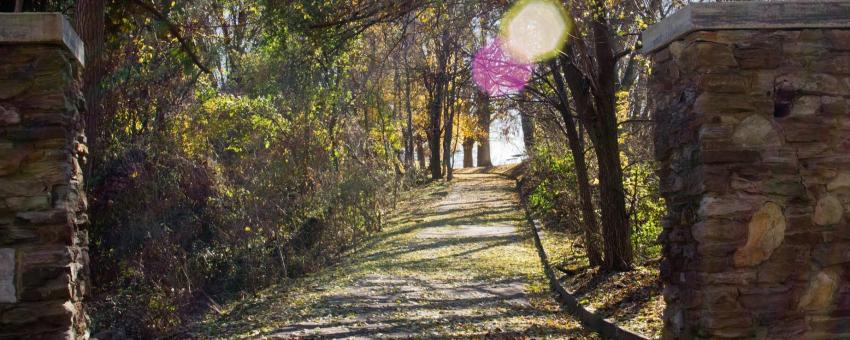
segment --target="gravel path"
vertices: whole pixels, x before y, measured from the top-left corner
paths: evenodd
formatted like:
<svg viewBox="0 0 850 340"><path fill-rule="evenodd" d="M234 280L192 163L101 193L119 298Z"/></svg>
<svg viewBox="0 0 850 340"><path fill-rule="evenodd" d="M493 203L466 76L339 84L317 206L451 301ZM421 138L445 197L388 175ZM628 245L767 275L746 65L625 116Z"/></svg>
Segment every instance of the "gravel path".
<svg viewBox="0 0 850 340"><path fill-rule="evenodd" d="M408 192L384 232L362 246L350 258L339 265L307 278L265 291L257 296L227 307L227 316L214 319L206 324L206 334L210 336L290 338L443 338L450 337L519 338L586 338L595 336L581 329L577 322L560 311L550 294L531 240L525 230L513 182L496 175L466 173L462 171L451 184L439 183Z"/></svg>

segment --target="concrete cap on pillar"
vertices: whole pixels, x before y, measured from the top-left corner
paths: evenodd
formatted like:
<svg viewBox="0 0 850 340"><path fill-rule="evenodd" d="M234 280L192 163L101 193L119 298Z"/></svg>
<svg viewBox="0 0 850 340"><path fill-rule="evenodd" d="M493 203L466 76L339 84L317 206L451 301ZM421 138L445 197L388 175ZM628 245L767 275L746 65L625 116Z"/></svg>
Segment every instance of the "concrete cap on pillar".
<svg viewBox="0 0 850 340"><path fill-rule="evenodd" d="M41 13L23 12L21 13L0 13L0 45L17 44L53 44L65 46L81 65L84 65L85 57L84 44L62 13Z"/></svg>
<svg viewBox="0 0 850 340"><path fill-rule="evenodd" d="M642 53L647 54L652 53L694 31L732 30L741 29L795 29L818 28L850 28L850 0L822 0L820 1L751 1L741 2L695 3L687 6L644 31L642 35Z"/></svg>

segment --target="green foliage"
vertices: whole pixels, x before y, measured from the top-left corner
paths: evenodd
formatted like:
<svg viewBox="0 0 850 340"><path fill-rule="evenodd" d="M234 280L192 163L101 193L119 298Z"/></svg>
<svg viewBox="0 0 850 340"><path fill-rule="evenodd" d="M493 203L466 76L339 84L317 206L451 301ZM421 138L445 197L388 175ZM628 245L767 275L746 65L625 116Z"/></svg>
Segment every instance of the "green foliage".
<svg viewBox="0 0 850 340"><path fill-rule="evenodd" d="M662 219L666 214L666 208L665 203L659 192L659 183L654 171L654 162L646 161L632 164L624 168L624 185L630 210L630 222L632 226L632 241L635 247L635 253L643 259L657 258L661 252L661 245L658 238L663 229Z"/></svg>
<svg viewBox="0 0 850 340"><path fill-rule="evenodd" d="M99 135L93 135L102 152L89 177L92 222L92 277L96 284L91 306L95 330L121 328L129 337L159 337L174 331L213 296L222 300L316 270L335 260L360 239L382 228L382 214L399 182L393 169L395 149L398 145L399 124L390 121L388 110L374 110L370 118L386 120L385 124L366 123L358 116L350 86L353 65L359 57L350 50L334 49L341 41L323 42L305 33L305 19L291 20L292 7L263 12L263 2L236 0L203 0L190 6L166 2L156 4L167 16L192 34L192 46L211 67L215 64L213 75L200 73L162 23L131 4L111 3L106 47L112 70L102 85L107 93L108 114ZM217 29L224 21L233 31Z"/></svg>
<svg viewBox="0 0 850 340"><path fill-rule="evenodd" d="M565 228L579 231L582 222L577 185L577 181L573 159L570 153L556 147L545 144L540 144L533 151L532 162L528 172L538 181L528 198L530 208L544 218L546 225L560 229Z"/></svg>
<svg viewBox="0 0 850 340"><path fill-rule="evenodd" d="M541 217L547 226L563 230L580 231L582 222L575 167L572 156L563 143L541 143L535 147L530 158L531 162L528 173L534 185L528 196L528 201L531 209L537 216ZM658 237L663 229L661 220L666 213L666 208L658 190L657 178L651 161L643 161L624 166L624 183L632 233L632 240L638 260L654 259L660 256L661 246ZM598 191L593 179L595 169L589 169L594 198L594 205L599 213Z"/></svg>

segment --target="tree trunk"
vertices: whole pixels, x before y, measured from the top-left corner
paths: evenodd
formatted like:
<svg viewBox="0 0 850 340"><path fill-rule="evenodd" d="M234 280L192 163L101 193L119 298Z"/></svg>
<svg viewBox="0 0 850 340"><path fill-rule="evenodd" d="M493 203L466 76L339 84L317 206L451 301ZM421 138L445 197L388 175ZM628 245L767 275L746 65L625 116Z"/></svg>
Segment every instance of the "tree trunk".
<svg viewBox="0 0 850 340"><path fill-rule="evenodd" d="M440 149L441 125L442 112L441 107L441 95L442 91L438 89L435 92L435 98L432 98L429 108L429 129L428 138L430 153L430 168L432 180L436 180L442 178L441 169Z"/></svg>
<svg viewBox="0 0 850 340"><path fill-rule="evenodd" d="M423 144L421 140L417 140L416 143L416 156L418 160L420 169L424 169L426 168L425 157L424 146L421 144Z"/></svg>
<svg viewBox="0 0 850 340"><path fill-rule="evenodd" d="M632 256L631 233L625 203L624 190L622 180L622 173L619 155L619 150L616 139L604 138L597 138L594 144L598 160L600 185L600 196L602 212L603 232L605 247L605 268L613 270L630 270L632 262Z"/></svg>
<svg viewBox="0 0 850 340"><path fill-rule="evenodd" d="M579 192L579 196L583 218L584 233L588 259L590 266L598 266L603 263L600 248L601 243L596 213L593 205L592 194L583 147L581 140L582 136L578 133L577 125L571 114L566 90L563 79L556 64L553 60L549 65L552 69L559 101L557 108L565 123L566 134L570 150L573 156Z"/></svg>
<svg viewBox="0 0 850 340"><path fill-rule="evenodd" d="M410 81L409 70L406 70L405 93L406 110L407 116L405 136L405 155L404 153L405 166L408 170L413 167L414 150L413 131L413 115L411 106L410 91Z"/></svg>
<svg viewBox="0 0 850 340"><path fill-rule="evenodd" d="M437 61L436 69L432 72L432 78L426 77L426 86L430 95L429 102L429 130L428 134L430 153L430 167L432 180L436 180L442 178L442 172L440 154L441 124L441 120L445 103L447 77L448 51L446 50L447 36L447 32L443 32L440 42L437 45L436 57Z"/></svg>
<svg viewBox="0 0 850 340"><path fill-rule="evenodd" d="M338 112L337 106L334 106L330 119L327 125L328 129L328 133L330 137L330 141L331 145L329 154L330 154L334 171L339 172L339 157L337 151L337 143L336 132Z"/></svg>
<svg viewBox="0 0 850 340"><path fill-rule="evenodd" d="M577 134L574 122L570 118L571 122L567 128L568 135L571 135L569 143L574 157L574 161L581 200L582 208L582 213L584 217L586 227L585 234L588 258L590 266L597 266L602 264L603 259L600 250L601 243L596 213L593 204L593 199L584 152L578 141L582 137Z"/></svg>
<svg viewBox="0 0 850 340"><path fill-rule="evenodd" d="M477 150L477 167L491 167L492 163L490 159L490 155L489 136L486 136L479 140L479 144Z"/></svg>
<svg viewBox="0 0 850 340"><path fill-rule="evenodd" d="M602 230L604 246L604 268L608 270L630 270L633 258L630 227L625 202L622 173L619 156L618 133L616 117L615 97L616 75L614 67L616 62L611 51L606 46L607 33L599 31L599 23L594 23L594 39L596 43L598 76L596 88L591 88L589 80L585 78L583 73L565 57L561 58L563 73L574 99L578 114L592 141L599 168L600 196L600 204L602 212ZM570 51L571 56L575 55L574 51Z"/></svg>
<svg viewBox="0 0 850 340"><path fill-rule="evenodd" d="M453 178L452 163L452 159L453 155L451 151L451 145L453 130L453 122L452 116L450 113L446 118L446 120L444 128L443 153L444 164L446 169L446 179L450 182Z"/></svg>
<svg viewBox="0 0 850 340"><path fill-rule="evenodd" d="M616 93L617 75L616 68L617 60L614 54L611 33L603 16L598 16L592 22L594 46L597 59L597 82L598 86L592 89L594 94L593 98L597 113L594 128L597 139L594 143L599 164L600 184L600 197L602 201L603 220L608 219L608 228L603 228L606 246L605 265L610 270L627 270L631 268L633 257L631 238L631 233L625 201L622 169L620 159L618 127L616 112Z"/></svg>
<svg viewBox="0 0 850 340"><path fill-rule="evenodd" d="M490 154L489 135L489 129L491 121L490 104L489 97L485 94L478 92L476 97L477 101L477 118L479 132L478 137L477 167L488 167L492 166Z"/></svg>
<svg viewBox="0 0 850 340"><path fill-rule="evenodd" d="M462 145L463 151L463 168L470 168L474 166L472 152L473 154L473 148L475 143L474 138L466 137Z"/></svg>
<svg viewBox="0 0 850 340"><path fill-rule="evenodd" d="M457 73L457 63L455 62L452 67L452 73L451 80L447 79L445 86L446 90L445 114L444 133L444 162L446 169L446 179L450 182L453 178L453 163L454 151L452 145L454 130L454 123L456 106L455 103L457 96L458 87L453 76Z"/></svg>
<svg viewBox="0 0 850 340"><path fill-rule="evenodd" d="M531 151L534 147L534 118L520 110L521 126L523 134L524 147L526 151L526 154L531 154Z"/></svg>
<svg viewBox="0 0 850 340"><path fill-rule="evenodd" d="M89 151L85 172L92 176L95 158L100 153L100 129L99 124L103 119L102 99L103 91L100 85L105 72L104 65L102 61L105 40L105 7L104 0L78 0L75 6L75 29L85 46L86 66L83 70L83 87L82 91L87 105L83 118L87 137L87 144Z"/></svg>

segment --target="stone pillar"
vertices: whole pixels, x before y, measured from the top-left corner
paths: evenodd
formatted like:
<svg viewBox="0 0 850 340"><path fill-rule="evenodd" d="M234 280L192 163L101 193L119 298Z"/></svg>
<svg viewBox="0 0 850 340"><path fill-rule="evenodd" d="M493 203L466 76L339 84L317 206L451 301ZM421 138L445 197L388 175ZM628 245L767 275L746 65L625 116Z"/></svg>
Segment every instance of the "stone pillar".
<svg viewBox="0 0 850 340"><path fill-rule="evenodd" d="M83 45L63 15L50 13L0 13L0 338L86 338L88 334L82 299L86 292L88 271L86 202L82 186L81 165L87 152L81 116L84 105L81 93L80 75L83 62Z"/></svg>
<svg viewBox="0 0 850 340"><path fill-rule="evenodd" d="M734 2L690 5L646 31L643 50L653 61L650 90L656 127L655 152L668 213L664 221L662 276L666 304L664 338L779 338L784 339L847 338L850 332L850 178L850 1L822 1L818 2Z"/></svg>

